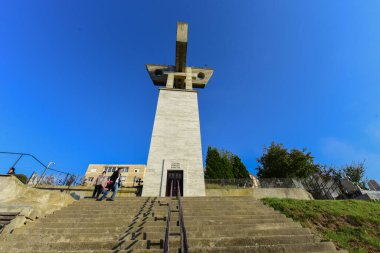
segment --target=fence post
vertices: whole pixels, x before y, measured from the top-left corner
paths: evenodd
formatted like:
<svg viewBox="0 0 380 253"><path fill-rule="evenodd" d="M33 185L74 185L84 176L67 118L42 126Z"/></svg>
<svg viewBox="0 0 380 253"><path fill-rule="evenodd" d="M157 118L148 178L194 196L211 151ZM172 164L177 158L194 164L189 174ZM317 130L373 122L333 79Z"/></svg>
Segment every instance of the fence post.
<svg viewBox="0 0 380 253"><path fill-rule="evenodd" d="M16 165L20 160L23 156L23 154L20 155L20 156L15 162L12 166L12 168L15 168Z"/></svg>

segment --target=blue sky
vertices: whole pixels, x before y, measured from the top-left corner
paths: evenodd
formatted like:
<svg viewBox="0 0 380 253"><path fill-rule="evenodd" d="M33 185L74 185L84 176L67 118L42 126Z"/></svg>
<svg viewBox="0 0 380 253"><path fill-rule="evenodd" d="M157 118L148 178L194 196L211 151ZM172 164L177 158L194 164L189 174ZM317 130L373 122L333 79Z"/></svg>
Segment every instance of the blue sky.
<svg viewBox="0 0 380 253"><path fill-rule="evenodd" d="M227 149L240 156L251 172L255 172L256 160L261 154L263 147L273 141L284 144L287 148L309 148L318 163L339 166L356 161L366 160L368 178L380 178L380 1L209 1L0 1L0 151L26 152L34 154L44 162L55 161L55 168L83 173L89 163L146 163L158 94L145 69L145 64L174 64L176 21L189 22L188 65L213 67L215 72L207 87L199 92L199 100L203 149L204 157L208 145ZM0 160L1 170L6 170L13 162L1 155ZM35 165L25 161L20 167L20 172L33 169Z"/></svg>

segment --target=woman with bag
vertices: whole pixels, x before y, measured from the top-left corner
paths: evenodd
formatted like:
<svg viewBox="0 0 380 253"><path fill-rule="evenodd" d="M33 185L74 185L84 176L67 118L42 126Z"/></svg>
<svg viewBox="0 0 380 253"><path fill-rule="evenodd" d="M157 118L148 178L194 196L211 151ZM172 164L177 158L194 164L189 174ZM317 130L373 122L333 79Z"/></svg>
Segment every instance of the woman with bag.
<svg viewBox="0 0 380 253"><path fill-rule="evenodd" d="M100 194L101 194L103 190L106 186L107 184L107 180L106 171L103 171L97 178L95 182L95 187L93 193L92 198L98 198Z"/></svg>
<svg viewBox="0 0 380 253"><path fill-rule="evenodd" d="M97 201L101 201L106 198L110 190L111 191L112 189L113 193L111 197L112 198L107 199L107 201L114 201L114 199L119 188L121 184L121 172L122 168L118 168L117 171L114 172L110 178L110 181L107 182L107 186L105 188L102 193L104 195L99 199L98 197Z"/></svg>

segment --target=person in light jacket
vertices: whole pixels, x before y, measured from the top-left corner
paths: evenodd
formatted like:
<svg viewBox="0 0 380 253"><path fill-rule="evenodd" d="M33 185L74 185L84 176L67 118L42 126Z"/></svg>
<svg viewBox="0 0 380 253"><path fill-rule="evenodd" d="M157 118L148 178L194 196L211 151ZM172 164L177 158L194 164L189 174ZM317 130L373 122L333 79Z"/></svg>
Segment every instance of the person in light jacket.
<svg viewBox="0 0 380 253"><path fill-rule="evenodd" d="M118 170L114 172L110 178L110 180L107 184L106 189L102 191L103 196L99 199L98 197L97 201L101 201L106 198L109 192L109 191L113 191L112 197L106 200L109 201L114 201L114 199L118 190L121 185L121 172L122 168L119 168Z"/></svg>
<svg viewBox="0 0 380 253"><path fill-rule="evenodd" d="M97 178L95 182L95 187L93 193L92 198L98 198L100 194L101 194L103 190L106 186L107 184L107 180L106 171L103 171Z"/></svg>

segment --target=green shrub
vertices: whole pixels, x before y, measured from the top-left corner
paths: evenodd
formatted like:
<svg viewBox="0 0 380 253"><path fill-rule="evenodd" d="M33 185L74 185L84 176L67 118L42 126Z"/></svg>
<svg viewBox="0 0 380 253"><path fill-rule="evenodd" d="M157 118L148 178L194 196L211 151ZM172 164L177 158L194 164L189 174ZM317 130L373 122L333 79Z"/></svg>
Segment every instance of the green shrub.
<svg viewBox="0 0 380 253"><path fill-rule="evenodd" d="M18 178L23 184L26 184L28 180L27 176L23 174L14 174L14 176Z"/></svg>

